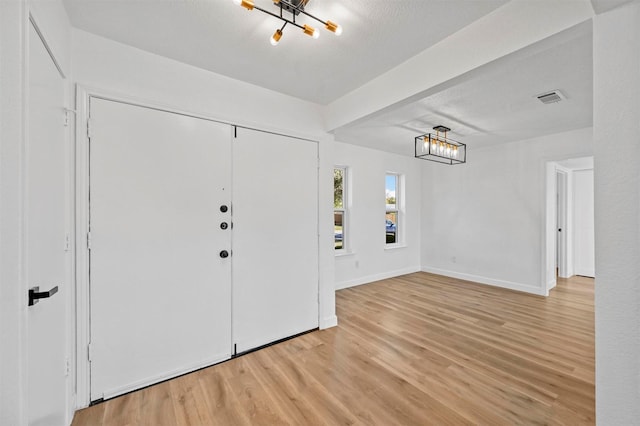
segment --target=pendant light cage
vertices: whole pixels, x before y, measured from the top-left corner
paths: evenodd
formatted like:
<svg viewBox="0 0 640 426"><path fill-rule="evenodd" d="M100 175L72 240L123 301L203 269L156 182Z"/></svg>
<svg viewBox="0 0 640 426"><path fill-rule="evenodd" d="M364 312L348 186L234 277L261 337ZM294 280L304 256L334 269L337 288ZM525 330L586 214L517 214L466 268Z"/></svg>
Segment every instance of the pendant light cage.
<svg viewBox="0 0 640 426"><path fill-rule="evenodd" d="M444 126L434 126L435 133L427 133L415 137L415 158L451 165L462 164L466 163L466 144L451 139L446 135L451 129Z"/></svg>

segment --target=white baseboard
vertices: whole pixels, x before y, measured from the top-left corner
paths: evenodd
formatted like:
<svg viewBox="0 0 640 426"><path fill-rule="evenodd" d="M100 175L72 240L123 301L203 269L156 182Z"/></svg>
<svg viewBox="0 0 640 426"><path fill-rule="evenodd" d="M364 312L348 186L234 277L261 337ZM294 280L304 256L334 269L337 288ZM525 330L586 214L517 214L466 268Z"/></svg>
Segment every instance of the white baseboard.
<svg viewBox="0 0 640 426"><path fill-rule="evenodd" d="M323 318L320 320L319 327L320 330L326 329L337 326L338 324L338 319L336 315L331 316Z"/></svg>
<svg viewBox="0 0 640 426"><path fill-rule="evenodd" d="M371 275L366 276L351 280L336 283L335 288L337 290L356 286L399 276L417 272L421 271L421 267L415 266L417 267L412 267Z"/></svg>
<svg viewBox="0 0 640 426"><path fill-rule="evenodd" d="M490 278L482 276L451 271L437 268L427 267L422 267L421 271L440 275L475 282L482 284L514 290L537 295L544 296L548 295L545 289L521 283L514 282Z"/></svg>

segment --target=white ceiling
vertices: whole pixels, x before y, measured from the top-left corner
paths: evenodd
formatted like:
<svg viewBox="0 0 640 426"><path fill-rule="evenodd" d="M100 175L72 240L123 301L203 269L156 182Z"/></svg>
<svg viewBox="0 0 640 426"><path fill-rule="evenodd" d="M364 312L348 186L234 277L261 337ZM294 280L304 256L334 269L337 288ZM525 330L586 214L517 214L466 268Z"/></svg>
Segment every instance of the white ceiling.
<svg viewBox="0 0 640 426"><path fill-rule="evenodd" d="M414 137L431 131L434 126L443 125L452 129L451 138L467 144L470 150L496 144L519 140L591 126L593 97L592 92L593 71L592 60L592 27L589 21L508 56L461 79L449 87L433 95L335 130L336 138L341 141L406 155L414 155ZM558 88L566 96L566 100L554 104L544 105L535 96Z"/></svg>
<svg viewBox="0 0 640 426"><path fill-rule="evenodd" d="M282 22L256 10L248 11L234 4L232 0L63 0L71 20L75 27L151 52L256 85L321 104L327 104L396 66L504 4L507 0L311 0L306 9L321 18L337 22L343 26L345 32L338 37L323 29L319 40L313 40L294 27L287 26L279 46L270 46L269 38ZM437 125L444 125L453 129L450 136L467 144L471 149L590 126L592 122L592 23L587 22L549 38L453 80L441 91L409 104L397 105L336 130L336 140L405 155L413 155L413 138ZM559 104L543 105L534 96L539 94L559 88L568 98ZM629 0L591 0L595 9L606 9ZM277 11L271 0L254 0L256 5ZM317 23L300 19L318 27Z"/></svg>
<svg viewBox="0 0 640 426"><path fill-rule="evenodd" d="M248 11L229 0L63 0L72 24L77 28L151 52L237 79L320 104L327 104L413 56L504 4L507 0L312 0L305 9L320 18L340 23L345 31L339 37L321 27L320 39L315 40L303 34L300 29L288 25L278 47L271 46L269 39L282 22L257 10ZM279 11L271 0L253 0L256 5L268 10ZM318 23L305 17L299 21L319 28Z"/></svg>

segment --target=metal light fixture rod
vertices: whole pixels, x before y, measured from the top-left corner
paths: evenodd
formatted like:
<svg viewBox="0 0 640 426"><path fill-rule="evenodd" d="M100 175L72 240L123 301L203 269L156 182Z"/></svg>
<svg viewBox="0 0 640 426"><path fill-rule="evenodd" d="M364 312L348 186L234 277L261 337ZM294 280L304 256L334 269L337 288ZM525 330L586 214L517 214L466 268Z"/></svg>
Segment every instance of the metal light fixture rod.
<svg viewBox="0 0 640 426"><path fill-rule="evenodd" d="M279 14L270 11L256 5L253 0L234 0L235 3L249 10L256 9L268 15L272 16L285 22L285 25L273 35L271 41L273 45L277 45L282 35L282 31L287 23L299 28L307 35L318 38L319 34L317 29L306 24L301 25L296 22L296 16L301 13L318 22L324 25L326 29L337 35L341 35L342 31L341 26L331 21L325 21L305 11L304 7L310 0L301 0L295 4L289 0L272 0L274 4L279 5ZM291 14L291 18L284 17L284 9Z"/></svg>
<svg viewBox="0 0 640 426"><path fill-rule="evenodd" d="M341 27L333 22L323 20L310 13L306 12L303 8L306 2L301 2L300 6L296 6L291 3L287 0L278 0L281 8L283 3L290 7L307 16L321 23L328 29L338 35L342 32L337 30ZM294 22L295 20L295 13L291 12L294 16Z"/></svg>
<svg viewBox="0 0 640 426"><path fill-rule="evenodd" d="M293 25L299 28L304 30L304 27L300 25L295 22L295 15L292 16L294 16L294 20L290 20L284 17L254 5L254 8L274 17ZM281 15L282 13L282 6L281 8Z"/></svg>
<svg viewBox="0 0 640 426"><path fill-rule="evenodd" d="M451 129L444 126L436 126L432 129L437 133L428 133L421 135L415 137L415 152L414 154L415 158L436 162L449 165L462 164L466 163L466 144L450 139L447 134Z"/></svg>

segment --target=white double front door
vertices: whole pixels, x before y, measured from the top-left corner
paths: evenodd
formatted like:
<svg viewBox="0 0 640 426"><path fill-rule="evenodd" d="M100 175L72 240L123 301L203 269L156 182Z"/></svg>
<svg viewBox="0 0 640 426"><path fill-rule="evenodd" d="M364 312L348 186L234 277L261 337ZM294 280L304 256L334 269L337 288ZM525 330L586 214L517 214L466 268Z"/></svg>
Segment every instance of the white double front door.
<svg viewBox="0 0 640 426"><path fill-rule="evenodd" d="M89 183L90 240L91 400L108 398L230 358L235 354L318 326L317 223L317 144L306 141L241 129L229 125L176 113L92 97L90 101Z"/></svg>

